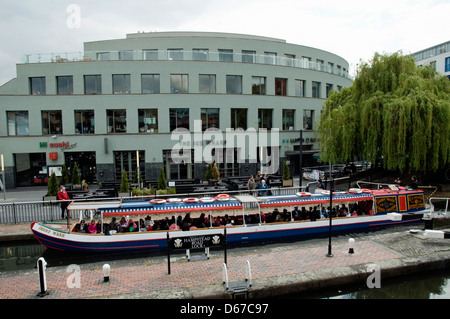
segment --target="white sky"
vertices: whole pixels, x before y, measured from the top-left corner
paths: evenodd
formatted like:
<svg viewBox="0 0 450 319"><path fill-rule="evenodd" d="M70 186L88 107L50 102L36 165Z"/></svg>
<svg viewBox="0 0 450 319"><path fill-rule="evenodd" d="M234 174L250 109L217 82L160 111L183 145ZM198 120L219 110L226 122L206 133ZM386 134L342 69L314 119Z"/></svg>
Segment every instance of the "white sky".
<svg viewBox="0 0 450 319"><path fill-rule="evenodd" d="M401 50L406 53L412 53L450 40L449 29L450 0L379 0L375 1L353 0L270 0L130 0L125 1L87 0L0 0L0 85L16 77L16 64L22 62L24 54L78 52L83 51L83 42L110 39L125 38L127 33L142 31L203 31L240 33L279 38L291 43L319 48L339 55L349 61L351 73L360 61L370 61L375 52L392 53ZM67 9L73 3L80 8L80 28L69 27L74 12Z"/></svg>

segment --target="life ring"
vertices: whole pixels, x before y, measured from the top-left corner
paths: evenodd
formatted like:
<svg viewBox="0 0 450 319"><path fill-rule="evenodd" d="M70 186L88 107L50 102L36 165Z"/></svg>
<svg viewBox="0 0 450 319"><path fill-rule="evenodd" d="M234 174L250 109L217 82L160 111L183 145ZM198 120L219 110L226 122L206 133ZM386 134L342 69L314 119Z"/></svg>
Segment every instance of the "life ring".
<svg viewBox="0 0 450 319"><path fill-rule="evenodd" d="M211 203L215 201L215 198L213 197L202 197L204 198L200 198L200 202L209 203Z"/></svg>
<svg viewBox="0 0 450 319"><path fill-rule="evenodd" d="M228 201L230 197L228 194L220 194L216 196L216 199L220 201Z"/></svg>
<svg viewBox="0 0 450 319"><path fill-rule="evenodd" d="M311 196L311 193L307 192L299 192L295 194L300 197L305 196Z"/></svg>
<svg viewBox="0 0 450 319"><path fill-rule="evenodd" d="M170 203L180 203L182 200L179 198L169 198L167 201Z"/></svg>
<svg viewBox="0 0 450 319"><path fill-rule="evenodd" d="M183 202L186 203L195 203L199 201L199 199L197 198L187 198L183 199Z"/></svg>
<svg viewBox="0 0 450 319"><path fill-rule="evenodd" d="M154 199L150 200L150 203L153 204L162 204L166 203L166 200L162 199Z"/></svg>
<svg viewBox="0 0 450 319"><path fill-rule="evenodd" d="M320 193L323 195L330 195L330 191L328 190L324 190ZM337 194L335 193L337 192L333 192L333 195Z"/></svg>
<svg viewBox="0 0 450 319"><path fill-rule="evenodd" d="M360 190L364 193L371 193L373 192L369 189L362 189Z"/></svg>
<svg viewBox="0 0 450 319"><path fill-rule="evenodd" d="M350 188L348 192L353 194L357 194L362 193L362 190L358 188Z"/></svg>

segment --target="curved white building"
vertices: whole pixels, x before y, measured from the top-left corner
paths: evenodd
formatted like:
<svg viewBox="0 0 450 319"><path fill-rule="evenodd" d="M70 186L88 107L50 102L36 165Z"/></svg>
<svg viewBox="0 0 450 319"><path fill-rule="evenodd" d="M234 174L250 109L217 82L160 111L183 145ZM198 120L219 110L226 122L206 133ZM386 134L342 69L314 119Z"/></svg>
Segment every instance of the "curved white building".
<svg viewBox="0 0 450 319"><path fill-rule="evenodd" d="M269 141L267 146L258 139L256 143L249 142L250 149L256 148L257 159L250 154L243 155L244 160L239 160L240 147L227 140L214 145L232 156L224 157L219 166L222 176L253 175L261 165L262 148L274 146L278 148L280 161L288 160L292 174L298 174L299 144L299 131L303 130L303 166L312 162L312 154L318 151L318 142L314 133L324 100L330 90L339 90L350 85L348 62L335 54L318 49L288 43L280 39L249 35L201 32L158 32L129 34L123 39L88 42L84 44L84 52L72 54L27 55L23 63L17 65L17 77L0 87L0 121L6 125L0 125L0 151L4 156L7 187L33 184L33 176L48 172L47 166L58 168L65 164L71 167L76 161L84 179L103 181L120 179L122 170L134 171L137 165L136 154L139 154L139 166L146 180L157 179L161 165L168 179L190 178L203 179L205 172L205 161L195 153L195 146L204 148L213 139L201 133L214 127L222 132L241 128L247 132L274 132L279 129L277 141ZM178 164L172 161L173 149L180 144L185 151L191 149L191 161ZM182 127L192 133L192 142L174 140L172 130Z"/></svg>

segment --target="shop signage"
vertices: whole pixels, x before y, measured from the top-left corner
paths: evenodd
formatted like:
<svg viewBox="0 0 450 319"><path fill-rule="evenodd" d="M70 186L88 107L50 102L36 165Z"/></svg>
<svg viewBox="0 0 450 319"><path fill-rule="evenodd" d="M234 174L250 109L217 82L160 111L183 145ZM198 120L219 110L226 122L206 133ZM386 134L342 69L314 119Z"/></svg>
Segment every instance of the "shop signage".
<svg viewBox="0 0 450 319"><path fill-rule="evenodd" d="M53 148L61 148L61 151L65 151L66 150L75 148L77 145L77 143L69 144L69 142L50 143L44 142L39 142L40 149L41 148L48 148L46 147Z"/></svg>

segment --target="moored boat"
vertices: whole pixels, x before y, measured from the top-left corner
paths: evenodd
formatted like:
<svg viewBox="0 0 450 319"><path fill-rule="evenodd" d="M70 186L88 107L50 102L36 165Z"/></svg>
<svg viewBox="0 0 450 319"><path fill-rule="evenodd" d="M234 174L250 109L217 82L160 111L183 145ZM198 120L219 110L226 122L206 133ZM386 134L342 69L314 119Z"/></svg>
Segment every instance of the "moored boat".
<svg viewBox="0 0 450 319"><path fill-rule="evenodd" d="M324 208L337 205L345 212L332 217L332 232L355 232L369 230L374 227L395 225L420 221L424 213L429 212L432 208L425 204L423 191L401 189L362 190L353 189L349 192L334 192L331 197L329 193L316 193L270 196L232 196L221 194L214 198L210 197L169 200L135 200L91 202L72 202L68 208L72 215L79 214L79 220L66 223L33 222L31 228L37 239L47 248L65 251L92 252L104 252L142 250L167 250L167 237L190 237L223 233L223 228L227 228L227 243L232 245L290 240L298 238L310 238L327 235L329 231L329 212L324 217ZM86 212L99 213L103 225L107 225L112 217L127 217L133 219L148 216L156 223L181 215L189 214L192 222L187 229L181 225L165 229L155 227L152 231L145 228L138 222L135 231L131 231L113 233L108 231L107 227L100 227L98 233L78 233L79 223ZM197 222L205 216L206 220L202 225ZM215 223L219 219L223 222Z"/></svg>

